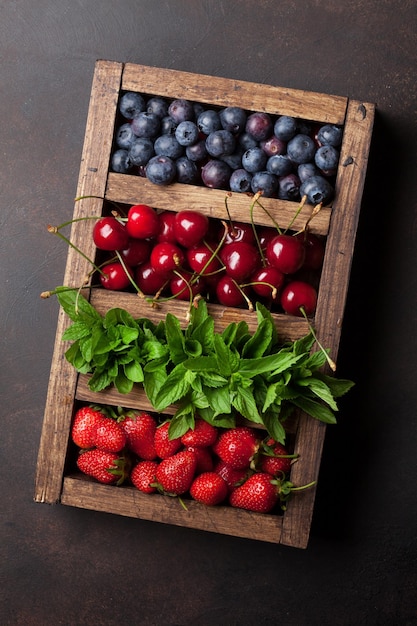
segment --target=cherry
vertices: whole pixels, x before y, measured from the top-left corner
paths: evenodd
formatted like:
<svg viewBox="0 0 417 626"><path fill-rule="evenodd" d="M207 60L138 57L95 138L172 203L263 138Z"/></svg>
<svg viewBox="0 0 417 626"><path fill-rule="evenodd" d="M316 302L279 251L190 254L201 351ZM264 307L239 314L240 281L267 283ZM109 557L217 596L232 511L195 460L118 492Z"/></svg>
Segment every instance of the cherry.
<svg viewBox="0 0 417 626"><path fill-rule="evenodd" d="M151 245L150 241L146 240L136 239L129 239L127 246L122 250L120 252L124 262L131 267L135 267L149 259L150 254L151 250Z"/></svg>
<svg viewBox="0 0 417 626"><path fill-rule="evenodd" d="M303 243L305 250L305 257L303 265L305 269L319 270L322 266L324 258L325 250L324 241L312 233L308 232L303 232L296 235Z"/></svg>
<svg viewBox="0 0 417 626"><path fill-rule="evenodd" d="M246 301L244 293L248 294L246 289L241 289L236 282L229 275L224 275L218 282L216 288L216 296L219 303L225 306L238 307L244 304Z"/></svg>
<svg viewBox="0 0 417 626"><path fill-rule="evenodd" d="M164 211L158 215L160 225L158 234L156 238L157 242L167 242L176 243L176 240L174 231L175 213L168 211Z"/></svg>
<svg viewBox="0 0 417 626"><path fill-rule="evenodd" d="M177 242L184 247L189 248L201 242L206 235L209 227L209 221L206 215L192 210L183 210L175 214L174 225L174 232Z"/></svg>
<svg viewBox="0 0 417 626"><path fill-rule="evenodd" d="M129 238L129 235L124 225L114 217L109 216L99 219L95 224L93 230L93 240L96 247L101 250L112 251L121 250L127 246Z"/></svg>
<svg viewBox="0 0 417 626"><path fill-rule="evenodd" d="M227 233L225 239L225 244L234 243L234 242L243 241L253 244L255 241L255 236L251 224L246 223L242 222L234 222L228 225L227 229Z"/></svg>
<svg viewBox="0 0 417 626"><path fill-rule="evenodd" d="M169 285L172 295L181 300L190 300L200 293L201 293L205 286L203 277L196 277L193 281L193 274L183 271L172 278Z"/></svg>
<svg viewBox="0 0 417 626"><path fill-rule="evenodd" d="M267 258L270 265L278 269L285 274L292 274L299 270L303 264L305 256L305 249L303 243L297 237L285 234L279 234L272 239L267 246L266 253Z"/></svg>
<svg viewBox="0 0 417 626"><path fill-rule="evenodd" d="M269 266L265 267L261 267L254 272L251 277L251 287L256 294L266 298L271 298L275 299L277 295L277 292L283 284L285 277L283 273L276 268Z"/></svg>
<svg viewBox="0 0 417 626"><path fill-rule="evenodd" d="M136 268L135 273L135 281L141 292L147 295L153 295L162 290L167 281L166 277L163 274L156 272L149 260Z"/></svg>
<svg viewBox="0 0 417 626"><path fill-rule="evenodd" d="M154 270L167 277L171 274L173 270L179 269L183 265L185 258L184 252L178 245L168 242L162 242L156 244L151 251L150 260L152 266Z"/></svg>
<svg viewBox="0 0 417 626"><path fill-rule="evenodd" d="M102 268L102 272L100 275L100 281L103 287L110 290L120 291L126 289L130 285L130 281L123 265L119 262L114 262L106 265ZM127 270L131 277L133 277L133 271L127 266Z"/></svg>
<svg viewBox="0 0 417 626"><path fill-rule="evenodd" d="M306 315L309 316L314 314L317 302L317 291L313 286L306 282L297 280L293 280L285 286L281 294L280 302L282 307L286 313L299 317L303 316L301 309L304 309Z"/></svg>
<svg viewBox="0 0 417 626"><path fill-rule="evenodd" d="M193 271L199 274L211 274L220 270L222 267L220 260L214 254L216 247L215 245L204 243L198 245L191 248L186 251L186 257L188 264Z"/></svg>
<svg viewBox="0 0 417 626"><path fill-rule="evenodd" d="M159 232L160 226L158 214L155 209L147 205L139 204L131 207L128 212L126 228L130 237L141 239L153 238L157 236Z"/></svg>
<svg viewBox="0 0 417 626"><path fill-rule="evenodd" d="M264 226L258 229L257 233L259 244L262 250L262 251L266 251L268 245L271 240L277 236L277 231L273 228Z"/></svg>
<svg viewBox="0 0 417 626"><path fill-rule="evenodd" d="M248 278L254 271L260 262L259 254L256 247L243 241L227 244L220 250L220 257L225 267L226 272L228 275L239 283Z"/></svg>

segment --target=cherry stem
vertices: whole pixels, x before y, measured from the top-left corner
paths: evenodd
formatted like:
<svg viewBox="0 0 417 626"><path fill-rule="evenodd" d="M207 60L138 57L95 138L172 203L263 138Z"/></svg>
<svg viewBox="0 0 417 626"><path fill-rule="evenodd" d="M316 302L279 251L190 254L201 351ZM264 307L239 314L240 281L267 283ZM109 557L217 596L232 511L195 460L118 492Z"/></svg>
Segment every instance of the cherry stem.
<svg viewBox="0 0 417 626"><path fill-rule="evenodd" d="M331 358L318 339L316 334L309 320L305 311L304 307L300 307L300 311L307 323L310 331L315 341L319 348L325 356L328 364L332 371L336 371L336 363Z"/></svg>
<svg viewBox="0 0 417 626"><path fill-rule="evenodd" d="M119 251L115 251L118 259L124 270L129 280L133 286L139 296L144 298L145 297L143 293L138 286L130 274L123 258Z"/></svg>
<svg viewBox="0 0 417 626"><path fill-rule="evenodd" d="M252 282L241 285L242 288L247 287L249 287L255 285L263 285L269 287L271 290L271 298L275 300L277 296L278 291L276 287L272 284L267 282L268 281L252 281Z"/></svg>
<svg viewBox="0 0 417 626"><path fill-rule="evenodd" d="M274 218L272 214L265 208L259 200L259 198L262 194L262 192L257 192L254 197L251 206L251 220L253 225L254 225L253 214L254 207L256 204L265 212L268 217L272 222L280 235L282 232L277 222Z"/></svg>
<svg viewBox="0 0 417 626"><path fill-rule="evenodd" d="M51 233L56 235L60 238L70 247L79 254L94 267L94 269L103 275L103 271L81 250L71 242L69 238L65 237L59 230L60 227L56 227L48 225L47 230Z"/></svg>
<svg viewBox="0 0 417 626"><path fill-rule="evenodd" d="M285 233L289 230L290 230L295 221L306 203L307 197L305 194L302 198L300 203L292 219L284 232ZM311 220L311 215L310 218Z"/></svg>
<svg viewBox="0 0 417 626"><path fill-rule="evenodd" d="M241 293L243 297L247 304L249 311L253 312L254 308L253 304L249 298L245 293L242 287L233 279L232 280L233 282L237 288Z"/></svg>
<svg viewBox="0 0 417 626"><path fill-rule="evenodd" d="M229 192L225 197L225 205L226 211L230 225L230 233L233 237L233 234L235 231L234 225L232 220L228 205L228 199L231 195Z"/></svg>

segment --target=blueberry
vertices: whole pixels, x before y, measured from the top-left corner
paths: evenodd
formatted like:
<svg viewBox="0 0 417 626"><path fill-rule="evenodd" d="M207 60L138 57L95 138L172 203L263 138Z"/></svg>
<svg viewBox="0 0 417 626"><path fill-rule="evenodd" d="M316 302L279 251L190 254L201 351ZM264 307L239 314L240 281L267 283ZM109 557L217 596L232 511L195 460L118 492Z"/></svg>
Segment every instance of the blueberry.
<svg viewBox="0 0 417 626"><path fill-rule="evenodd" d="M231 191L236 192L251 192L251 182L253 177L251 173L247 172L245 169L241 168L232 172L229 183Z"/></svg>
<svg viewBox="0 0 417 626"><path fill-rule="evenodd" d="M298 200L300 197L300 190L301 182L297 175L292 173L278 179L278 198L280 199L294 201Z"/></svg>
<svg viewBox="0 0 417 626"><path fill-rule="evenodd" d="M282 115L275 122L273 131L275 136L280 139L286 142L292 139L296 135L298 131L298 126L297 121L294 117Z"/></svg>
<svg viewBox="0 0 417 626"><path fill-rule="evenodd" d="M191 160L196 162L201 161L206 158L208 154L206 148L205 140L198 140L195 144L186 147L186 156Z"/></svg>
<svg viewBox="0 0 417 626"><path fill-rule="evenodd" d="M254 173L251 183L251 188L253 193L257 193L258 191L262 191L263 196L268 197L273 197L276 193L278 186L278 178L273 174L267 171L262 171Z"/></svg>
<svg viewBox="0 0 417 626"><path fill-rule="evenodd" d="M315 154L314 160L316 165L321 171L327 175L331 175L336 172L339 160L339 152L336 148L331 145L325 145L318 148Z"/></svg>
<svg viewBox="0 0 417 626"><path fill-rule="evenodd" d="M269 157L266 164L266 169L271 173L277 176L284 176L290 173L293 168L293 164L290 160L287 155L276 154Z"/></svg>
<svg viewBox="0 0 417 626"><path fill-rule="evenodd" d="M118 129L116 133L116 145L120 148L128 149L132 143L136 138L133 132L131 124L129 122L121 125Z"/></svg>
<svg viewBox="0 0 417 626"><path fill-rule="evenodd" d="M174 160L178 158L184 154L184 148L179 143L174 135L161 135L155 139L154 144L154 150L156 155L160 155L167 156Z"/></svg>
<svg viewBox="0 0 417 626"><path fill-rule="evenodd" d="M197 119L197 124L198 128L203 134L208 135L213 132L222 128L219 115L216 110L208 109L200 113Z"/></svg>
<svg viewBox="0 0 417 626"><path fill-rule="evenodd" d="M235 149L235 139L233 135L228 131L222 130L217 130L209 134L206 139L206 148L209 155L216 158L232 154Z"/></svg>
<svg viewBox="0 0 417 626"><path fill-rule="evenodd" d="M144 137L153 138L157 136L160 131L161 122L159 117L153 113L141 112L132 120L132 129L135 135L139 137Z"/></svg>
<svg viewBox="0 0 417 626"><path fill-rule="evenodd" d="M195 162L191 161L185 156L176 159L177 182L188 184L197 184L199 181L199 174L198 169Z"/></svg>
<svg viewBox="0 0 417 626"><path fill-rule="evenodd" d="M220 158L225 161L231 168L233 171L242 167L242 160L243 150L239 148L239 149L229 155L225 155Z"/></svg>
<svg viewBox="0 0 417 626"><path fill-rule="evenodd" d="M272 120L268 113L262 112L255 112L248 116L245 127L245 131L251 135L256 141L262 141L267 139L272 133L273 127Z"/></svg>
<svg viewBox="0 0 417 626"><path fill-rule="evenodd" d="M165 116L167 117L162 118L161 122L160 131L161 134L175 134L175 129L176 131L177 123L169 116Z"/></svg>
<svg viewBox="0 0 417 626"><path fill-rule="evenodd" d="M183 121L188 121L186 120L194 121L195 119L194 107L193 103L185 99L174 99L169 106L168 111L169 116L178 124Z"/></svg>
<svg viewBox="0 0 417 626"><path fill-rule="evenodd" d="M317 139L321 145L330 145L334 147L340 146L342 139L343 131L341 127L336 125L326 124L319 129L317 133Z"/></svg>
<svg viewBox="0 0 417 626"><path fill-rule="evenodd" d="M156 115L162 119L168 115L168 104L166 100L161 97L151 97L148 101L146 105L146 110L148 113L152 113Z"/></svg>
<svg viewBox="0 0 417 626"><path fill-rule="evenodd" d="M295 164L305 163L313 160L316 149L316 145L314 141L310 136L302 134L297 134L287 143L287 155Z"/></svg>
<svg viewBox="0 0 417 626"><path fill-rule="evenodd" d="M179 144L184 147L192 145L197 142L199 135L199 130L197 126L194 122L188 120L179 123L175 131L175 136Z"/></svg>
<svg viewBox="0 0 417 626"><path fill-rule="evenodd" d="M249 134L245 132L244 132L238 136L238 143L242 148L245 151L251 148L258 147L258 142Z"/></svg>
<svg viewBox="0 0 417 626"><path fill-rule="evenodd" d="M286 150L286 143L274 135L271 135L267 140L260 142L260 145L267 155L269 157L273 155L285 154Z"/></svg>
<svg viewBox="0 0 417 626"><path fill-rule="evenodd" d="M205 105L202 105L204 104L198 102L194 102L193 105L194 115L194 119L197 120L199 115L205 110Z"/></svg>
<svg viewBox="0 0 417 626"><path fill-rule="evenodd" d="M153 142L148 138L143 137L141 138L135 138L135 141L131 145L129 149L129 157L133 164L137 166L146 165L150 159L155 155Z"/></svg>
<svg viewBox="0 0 417 626"><path fill-rule="evenodd" d="M247 119L247 114L243 109L239 107L230 106L221 110L219 115L221 123L223 129L228 131L235 135L239 134L245 127Z"/></svg>
<svg viewBox="0 0 417 626"><path fill-rule="evenodd" d="M215 159L210 159L203 167L201 171L201 175L204 185L210 188L223 189L227 189L229 185L229 180L232 172L228 164L221 160Z"/></svg>
<svg viewBox="0 0 417 626"><path fill-rule="evenodd" d="M129 157L128 151L125 149L119 149L114 152L112 156L111 163L111 167L114 172L120 173L124 174L129 172L132 168L132 163Z"/></svg>
<svg viewBox="0 0 417 626"><path fill-rule="evenodd" d="M249 172L253 173L264 170L267 160L267 156L263 150L259 147L255 147L247 150L243 153L242 158L242 166Z"/></svg>
<svg viewBox="0 0 417 626"><path fill-rule="evenodd" d="M298 178L299 176L301 182L304 182L307 178L320 174L319 170L313 162L309 162L307 163L303 163L299 165L298 166L297 170Z"/></svg>
<svg viewBox="0 0 417 626"><path fill-rule="evenodd" d="M146 167L146 175L149 181L158 185L166 185L172 183L176 176L176 166L174 161L170 158L164 155L157 155L150 159Z"/></svg>
<svg viewBox="0 0 417 626"><path fill-rule="evenodd" d="M139 113L145 110L146 105L144 98L140 94L133 92L126 92L121 98L119 104L119 110L122 115L127 119L132 119Z"/></svg>
<svg viewBox="0 0 417 626"><path fill-rule="evenodd" d="M324 204L330 201L333 196L334 191L332 186L327 179L320 175L315 175L308 178L301 184L300 191L300 195L302 196L306 195L309 203L315 205L322 203Z"/></svg>

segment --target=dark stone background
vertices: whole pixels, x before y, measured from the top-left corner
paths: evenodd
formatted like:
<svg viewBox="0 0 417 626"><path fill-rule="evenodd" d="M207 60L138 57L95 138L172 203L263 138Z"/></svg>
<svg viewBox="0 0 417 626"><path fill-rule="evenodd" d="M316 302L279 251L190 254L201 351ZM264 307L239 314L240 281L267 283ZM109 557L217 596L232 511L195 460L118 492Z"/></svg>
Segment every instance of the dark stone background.
<svg viewBox="0 0 417 626"><path fill-rule="evenodd" d="M247 626L281 624L287 626L416 625L417 481L416 350L417 346L416 143L417 6L415 0L292 0L163 2L159 0L73 0L1 0L0 5L0 50L1 68L0 123L1 349L1 481L0 606L2 625L84 625L140 624L146 626ZM356 388L342 401L338 426L328 428L309 547L306 551L59 506L33 503L33 483L56 324L57 302L40 300L39 292L62 283L66 246L46 233L46 225L63 223L72 213L94 64L97 58L138 63L328 93L376 103L377 113L339 360L339 374L356 380Z"/></svg>

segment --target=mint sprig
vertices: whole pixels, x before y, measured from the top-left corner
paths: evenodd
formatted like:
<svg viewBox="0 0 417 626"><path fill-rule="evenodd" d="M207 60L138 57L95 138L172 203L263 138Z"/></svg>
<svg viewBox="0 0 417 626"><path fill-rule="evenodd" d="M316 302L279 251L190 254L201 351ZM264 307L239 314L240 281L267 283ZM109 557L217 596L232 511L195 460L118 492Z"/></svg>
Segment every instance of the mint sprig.
<svg viewBox="0 0 417 626"><path fill-rule="evenodd" d="M313 331L296 341L281 343L271 313L260 303L256 304L257 329L251 334L245 321L231 323L221 332L215 332L213 320L203 299L195 307L191 307L188 325L183 329L178 319L170 313L157 325L147 318L135 319L125 309L112 308L103 316L75 289L58 287L54 292L64 310L73 322L64 333L62 339L73 342L64 355L79 373L92 374L88 384L92 391L98 392L112 385L122 394L129 393L135 384L141 384L154 410L162 413L171 405L177 405L170 423L170 437L178 437L194 426L197 415L212 424L223 427L234 427L237 417L242 416L251 422L264 426L270 436L281 443L285 442L284 422L296 407L314 418L328 424L336 423L337 399L346 393L355 383L325 373L322 369L329 357L323 349L311 351L317 341Z"/></svg>

